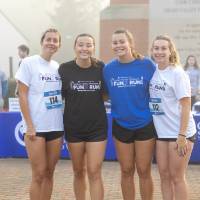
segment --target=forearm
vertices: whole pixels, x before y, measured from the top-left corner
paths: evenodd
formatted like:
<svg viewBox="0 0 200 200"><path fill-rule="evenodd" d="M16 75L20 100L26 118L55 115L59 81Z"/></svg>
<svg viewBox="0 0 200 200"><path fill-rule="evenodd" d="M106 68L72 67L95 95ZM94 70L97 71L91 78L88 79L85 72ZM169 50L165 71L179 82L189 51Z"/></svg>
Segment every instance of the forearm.
<svg viewBox="0 0 200 200"><path fill-rule="evenodd" d="M33 128L34 127L30 113L30 111L29 106L27 93L22 91L22 88L21 90L19 85L19 102L22 114L26 123L27 127Z"/></svg>
<svg viewBox="0 0 200 200"><path fill-rule="evenodd" d="M180 127L179 134L187 135L186 134L187 130L189 121L190 114L191 104L191 99L188 97L184 97L186 98L182 98L180 101L181 107L181 112Z"/></svg>

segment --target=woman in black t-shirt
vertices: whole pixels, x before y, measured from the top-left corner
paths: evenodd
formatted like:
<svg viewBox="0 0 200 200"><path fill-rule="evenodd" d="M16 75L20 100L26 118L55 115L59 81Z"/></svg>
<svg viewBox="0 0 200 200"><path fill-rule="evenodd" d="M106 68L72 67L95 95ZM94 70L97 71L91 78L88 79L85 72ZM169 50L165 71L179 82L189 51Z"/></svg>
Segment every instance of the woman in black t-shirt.
<svg viewBox="0 0 200 200"><path fill-rule="evenodd" d="M92 57L95 47L94 38L88 34L79 34L75 40L74 49L76 55L76 59L60 65L59 72L62 82L62 94L65 101L64 118L65 138L68 144L68 148L71 156L74 174L74 190L76 199L85 199L85 191L86 187L85 180L85 167L86 165L89 182L91 199L102 200L104 195L103 186L101 175L101 168L104 157L107 137L107 118L103 98L104 88L102 72L104 64Z"/></svg>

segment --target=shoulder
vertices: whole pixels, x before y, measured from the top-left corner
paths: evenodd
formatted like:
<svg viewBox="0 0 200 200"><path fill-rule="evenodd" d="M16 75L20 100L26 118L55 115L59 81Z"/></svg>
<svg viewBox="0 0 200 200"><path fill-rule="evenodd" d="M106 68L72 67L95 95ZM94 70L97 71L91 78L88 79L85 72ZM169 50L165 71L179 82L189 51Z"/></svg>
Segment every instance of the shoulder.
<svg viewBox="0 0 200 200"><path fill-rule="evenodd" d="M119 62L118 61L117 59L113 59L107 63L106 66L110 66L115 65Z"/></svg>
<svg viewBox="0 0 200 200"><path fill-rule="evenodd" d="M173 74L173 76L177 79L182 77L187 78L188 78L188 74L187 73L182 67L183 66L178 65L176 66L170 66L170 70Z"/></svg>
<svg viewBox="0 0 200 200"><path fill-rule="evenodd" d="M96 65L97 68L102 69L105 67L105 63L103 61L99 60L97 60Z"/></svg>
<svg viewBox="0 0 200 200"><path fill-rule="evenodd" d="M53 60L51 60L51 66L56 68L57 70L59 67L59 65L57 61Z"/></svg>
<svg viewBox="0 0 200 200"><path fill-rule="evenodd" d="M180 74L186 74L186 71L181 67L183 66L178 65L176 66L170 66L170 70L175 74L177 75Z"/></svg>
<svg viewBox="0 0 200 200"><path fill-rule="evenodd" d="M104 70L107 70L118 65L119 63L117 59L114 59L105 64Z"/></svg>
<svg viewBox="0 0 200 200"><path fill-rule="evenodd" d="M154 61L148 57L143 57L140 61L146 66L150 67L154 69L156 69L156 65Z"/></svg>
<svg viewBox="0 0 200 200"><path fill-rule="evenodd" d="M32 55L34 56L29 56L25 58L22 60L21 64L28 63L26 64L30 63L35 62L39 60L39 55Z"/></svg>
<svg viewBox="0 0 200 200"><path fill-rule="evenodd" d="M61 64L60 65L58 70L60 74L61 72L62 74L63 70L68 70L75 66L75 62L76 61L72 60Z"/></svg>

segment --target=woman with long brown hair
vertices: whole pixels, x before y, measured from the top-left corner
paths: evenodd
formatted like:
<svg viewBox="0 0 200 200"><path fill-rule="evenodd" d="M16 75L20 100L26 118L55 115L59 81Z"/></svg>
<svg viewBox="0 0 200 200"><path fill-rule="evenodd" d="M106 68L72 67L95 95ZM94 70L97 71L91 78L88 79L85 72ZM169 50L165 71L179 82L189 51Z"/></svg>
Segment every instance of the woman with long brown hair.
<svg viewBox="0 0 200 200"><path fill-rule="evenodd" d="M135 199L135 187L134 180L135 166L139 177L141 200L152 200L153 196L153 183L151 175L151 163L154 150L155 139L156 135L152 119L152 116L149 109L149 82L155 70L155 65L151 60L140 55L135 49L135 47L132 34L128 30L120 29L114 32L112 36L112 49L116 57L104 67L104 76L108 91L109 96L111 100L111 112L113 120L112 131L117 154L121 169L121 187L124 200L131 200Z"/></svg>

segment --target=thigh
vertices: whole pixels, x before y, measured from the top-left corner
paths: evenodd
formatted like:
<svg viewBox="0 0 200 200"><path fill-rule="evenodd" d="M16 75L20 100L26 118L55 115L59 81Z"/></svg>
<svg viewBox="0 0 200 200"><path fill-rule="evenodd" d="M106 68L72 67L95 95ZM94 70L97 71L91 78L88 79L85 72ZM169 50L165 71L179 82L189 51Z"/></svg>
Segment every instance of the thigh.
<svg viewBox="0 0 200 200"><path fill-rule="evenodd" d="M116 150L118 160L122 169L127 169L134 168L135 166L135 156L134 147L134 143L124 143L114 138Z"/></svg>
<svg viewBox="0 0 200 200"><path fill-rule="evenodd" d="M169 142L167 141L161 141L157 140L156 143L156 159L158 167L160 172L165 171L169 169Z"/></svg>
<svg viewBox="0 0 200 200"><path fill-rule="evenodd" d="M188 148L187 153L185 156L179 156L176 147L176 142L169 142L169 159L170 157L169 164L170 172L172 176L184 176L186 168L187 168L188 164L191 154L193 147L193 143L190 141L186 141L188 142L187 144Z"/></svg>
<svg viewBox="0 0 200 200"><path fill-rule="evenodd" d="M150 168L153 156L155 144L155 139L148 139L150 140L140 141L135 141L135 155L136 165L138 170L148 170Z"/></svg>
<svg viewBox="0 0 200 200"><path fill-rule="evenodd" d="M72 162L73 168L74 170L81 169L85 167L85 154L86 150L85 145L86 145L85 142L78 142L74 143L68 143L68 149L69 149Z"/></svg>
<svg viewBox="0 0 200 200"><path fill-rule="evenodd" d="M61 137L47 142L46 143L46 153L47 161L47 165L50 170L52 169L53 170L57 162L60 157L61 148L62 144L62 140L63 141Z"/></svg>
<svg viewBox="0 0 200 200"><path fill-rule="evenodd" d="M106 146L106 140L98 142L87 142L86 144L86 148L87 164L88 170L93 170L97 168L101 167L102 163L104 159L105 152Z"/></svg>
<svg viewBox="0 0 200 200"><path fill-rule="evenodd" d="M45 138L35 136L33 140L32 140L26 136L25 137L24 139L28 155L31 165L33 171L44 170L45 170L46 166L46 145Z"/></svg>

